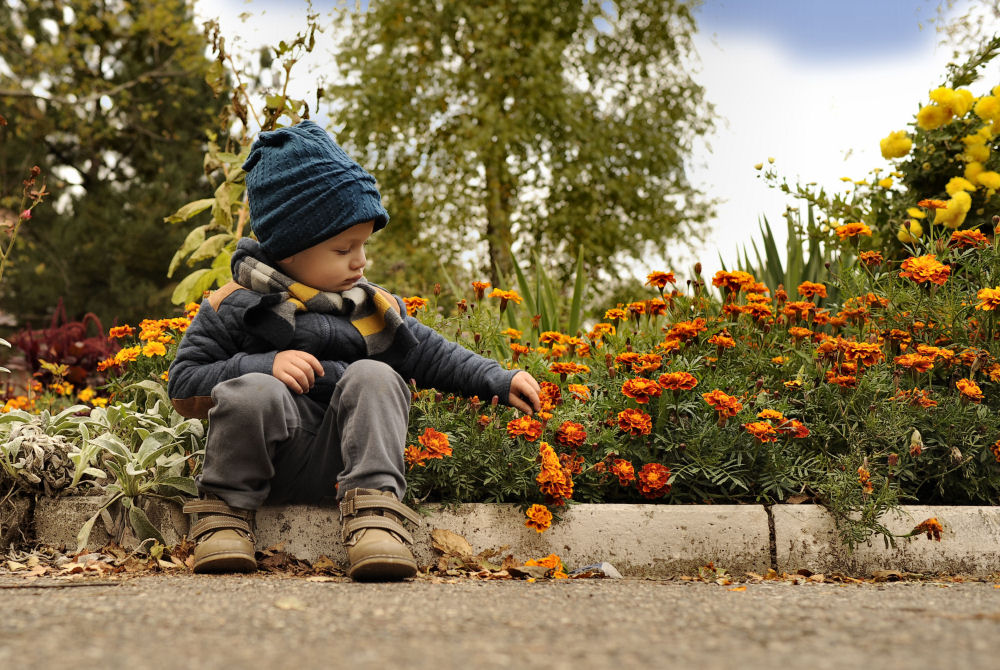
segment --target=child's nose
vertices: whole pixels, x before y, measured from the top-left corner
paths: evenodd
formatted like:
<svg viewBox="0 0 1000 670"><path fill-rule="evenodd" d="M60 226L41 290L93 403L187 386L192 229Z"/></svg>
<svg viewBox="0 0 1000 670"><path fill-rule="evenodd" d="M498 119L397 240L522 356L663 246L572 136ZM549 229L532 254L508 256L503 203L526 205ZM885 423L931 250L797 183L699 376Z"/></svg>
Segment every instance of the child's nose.
<svg viewBox="0 0 1000 670"><path fill-rule="evenodd" d="M365 252L362 247L359 252L360 253L355 254L352 260L352 268L358 270L363 269L366 265L367 261Z"/></svg>

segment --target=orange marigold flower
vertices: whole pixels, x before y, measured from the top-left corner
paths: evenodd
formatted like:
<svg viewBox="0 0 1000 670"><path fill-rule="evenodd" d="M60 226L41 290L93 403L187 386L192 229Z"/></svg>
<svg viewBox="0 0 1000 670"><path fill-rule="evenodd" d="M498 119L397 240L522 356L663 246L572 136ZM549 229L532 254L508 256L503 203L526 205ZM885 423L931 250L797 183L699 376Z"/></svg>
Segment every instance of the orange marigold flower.
<svg viewBox="0 0 1000 670"><path fill-rule="evenodd" d="M508 422L507 427L507 433L512 438L522 436L529 441L535 441L541 436L543 428L541 423L532 419L530 416L524 415Z"/></svg>
<svg viewBox="0 0 1000 670"><path fill-rule="evenodd" d="M777 356L771 358L771 362L777 365L784 365L789 359L784 356Z"/></svg>
<svg viewBox="0 0 1000 670"><path fill-rule="evenodd" d="M652 499L661 497L665 495L670 491L671 485L669 481L671 470L659 463L646 463L640 470L638 476L638 486L641 494L648 499Z"/></svg>
<svg viewBox="0 0 1000 670"><path fill-rule="evenodd" d="M550 499L554 505L560 505L572 497L573 489L573 481L553 449L545 442L540 442L541 471L536 478L540 491Z"/></svg>
<svg viewBox="0 0 1000 670"><path fill-rule="evenodd" d="M603 318L614 321L618 321L626 319L628 315L626 311L619 307L606 310Z"/></svg>
<svg viewBox="0 0 1000 670"><path fill-rule="evenodd" d="M804 281L799 285L797 290L799 295L808 298L815 296L823 297L823 298L827 297L827 290L825 285L821 283L817 283L808 281Z"/></svg>
<svg viewBox="0 0 1000 670"><path fill-rule="evenodd" d="M980 301L975 308L976 310L991 311L1000 308L1000 285L995 288L984 288L979 290L976 297Z"/></svg>
<svg viewBox="0 0 1000 670"><path fill-rule="evenodd" d="M584 428L581 424L569 421L564 421L556 431L556 441L561 445L574 448L578 448L582 446L587 438L587 434Z"/></svg>
<svg viewBox="0 0 1000 670"><path fill-rule="evenodd" d="M862 487L863 492L870 495L873 491L873 486L870 477L870 473L866 467L863 465L858 468L858 480Z"/></svg>
<svg viewBox="0 0 1000 670"><path fill-rule="evenodd" d="M1000 438L990 447L992 453L994 456L996 461L1000 464Z"/></svg>
<svg viewBox="0 0 1000 670"><path fill-rule="evenodd" d="M512 328L508 328L504 330L499 334L506 336L512 340L520 340L523 334L522 331Z"/></svg>
<svg viewBox="0 0 1000 670"><path fill-rule="evenodd" d="M522 304L522 298L516 291L510 290L502 290L495 287L488 296L490 298L499 298L501 310L505 309L508 302L512 301L516 304Z"/></svg>
<svg viewBox="0 0 1000 670"><path fill-rule="evenodd" d="M648 403L650 397L659 397L662 393L662 388L655 382L651 380L640 377L639 378L631 379L625 381L622 386L621 391L624 395L637 401L637 403L644 404Z"/></svg>
<svg viewBox="0 0 1000 670"><path fill-rule="evenodd" d="M931 282L942 286L949 277L951 270L950 266L943 264L936 260L936 255L928 254L918 257L910 257L902 262L899 277L908 278L917 283Z"/></svg>
<svg viewBox="0 0 1000 670"><path fill-rule="evenodd" d="M610 467L610 471L618 478L620 485L624 487L636 480L634 467L632 463L626 460L618 458L613 461Z"/></svg>
<svg viewBox="0 0 1000 670"><path fill-rule="evenodd" d="M651 417L647 414L641 411L629 408L619 412L617 416L619 428L623 431L631 435L646 435L650 434L652 427Z"/></svg>
<svg viewBox="0 0 1000 670"><path fill-rule="evenodd" d="M756 278L747 272L739 271L728 272L719 270L715 274L712 281L713 286L719 287L728 295L733 294L751 287L756 283Z"/></svg>
<svg viewBox="0 0 1000 670"><path fill-rule="evenodd" d="M670 325L666 330L666 339L675 339L685 342L694 339L700 333L708 329L706 319L698 317L692 321L683 321Z"/></svg>
<svg viewBox="0 0 1000 670"><path fill-rule="evenodd" d="M734 416L742 409L742 405L736 397L729 395L718 389L702 394L703 399L721 416Z"/></svg>
<svg viewBox="0 0 1000 670"><path fill-rule="evenodd" d="M989 239L977 229L971 230L957 230L950 236L948 244L959 249L984 247L990 244Z"/></svg>
<svg viewBox="0 0 1000 670"><path fill-rule="evenodd" d="M910 535L916 535L925 533L928 540L940 541L943 528L941 524L936 518L932 517L923 521L912 529Z"/></svg>
<svg viewBox="0 0 1000 670"><path fill-rule="evenodd" d="M967 400L976 403L980 403L983 399L983 394L978 384L970 379L964 378L956 381L956 386L963 400Z"/></svg>
<svg viewBox="0 0 1000 670"><path fill-rule="evenodd" d="M794 339L809 338L813 333L813 331L807 328L795 326L788 328L789 333Z"/></svg>
<svg viewBox="0 0 1000 670"><path fill-rule="evenodd" d="M757 414L757 417L762 419L769 420L784 421L785 419L784 415L779 411L773 409L767 408L769 409L764 409Z"/></svg>
<svg viewBox="0 0 1000 670"><path fill-rule="evenodd" d="M551 554L547 557L542 559L531 559L525 562L525 566L539 566L548 568L551 571L553 571L552 577L557 579L562 578L567 578L560 558L556 554Z"/></svg>
<svg viewBox="0 0 1000 670"><path fill-rule="evenodd" d="M576 384L570 384L566 387L570 394L580 402L587 402L590 398L590 390L586 385Z"/></svg>
<svg viewBox="0 0 1000 670"><path fill-rule="evenodd" d="M863 264L867 266L873 266L882 264L885 261L880 251L863 251L858 254L858 260Z"/></svg>
<svg viewBox="0 0 1000 670"><path fill-rule="evenodd" d="M430 458L434 458L438 459L452 455L452 449L449 444L449 439L447 435L432 428L426 427L423 434L418 437L418 441L426 450Z"/></svg>
<svg viewBox="0 0 1000 670"><path fill-rule="evenodd" d="M919 373L924 373L931 369L934 365L934 361L933 357L921 354L907 354L894 357L894 362L898 365L902 367L910 368Z"/></svg>
<svg viewBox="0 0 1000 670"><path fill-rule="evenodd" d="M647 275L646 285L652 286L660 289L664 288L667 284L676 284L676 280L673 272L661 272L657 271Z"/></svg>
<svg viewBox="0 0 1000 670"><path fill-rule="evenodd" d="M801 422L795 419L791 419L785 421L777 427L779 433L790 435L794 438L801 439L807 437L810 433L809 429Z"/></svg>
<svg viewBox="0 0 1000 670"><path fill-rule="evenodd" d="M842 350L847 361L857 361L866 366L872 366L884 359L884 355L879 344L875 343L870 343L846 341L842 341Z"/></svg>
<svg viewBox="0 0 1000 670"><path fill-rule="evenodd" d="M929 390L923 390L916 388L909 390L899 390L893 399L902 402L906 402L914 406L918 406L928 409L938 406L938 401L931 399Z"/></svg>
<svg viewBox="0 0 1000 670"><path fill-rule="evenodd" d="M938 209L946 209L949 204L945 201L937 199L922 199L917 203L919 207L923 208Z"/></svg>
<svg viewBox="0 0 1000 670"><path fill-rule="evenodd" d="M638 316L646 313L646 302L633 302L629 303L626 307L627 312L632 315L638 317Z"/></svg>
<svg viewBox="0 0 1000 670"><path fill-rule="evenodd" d="M682 341L672 338L667 338L663 341L656 345L656 348L661 350L665 352L675 351L680 349L682 345Z"/></svg>
<svg viewBox="0 0 1000 670"><path fill-rule="evenodd" d="M662 365L662 357L656 354L648 353L641 355L631 363L633 372L637 374L644 374L658 370Z"/></svg>
<svg viewBox="0 0 1000 670"><path fill-rule="evenodd" d="M545 506L538 504L532 504L526 511L527 520L525 524L527 527L535 529L539 533L543 532L551 527L552 519L552 514Z"/></svg>
<svg viewBox="0 0 1000 670"><path fill-rule="evenodd" d="M474 291L474 295L476 300L482 300L485 294L486 289L490 287L490 283L488 282L473 281L472 286Z"/></svg>
<svg viewBox="0 0 1000 670"><path fill-rule="evenodd" d="M96 367L97 371L102 372L117 364L116 357L110 357L105 359L98 362Z"/></svg>
<svg viewBox="0 0 1000 670"><path fill-rule="evenodd" d="M751 422L743 424L744 429L749 433L755 437L762 443L777 442L777 431L771 424L765 421Z"/></svg>
<svg viewBox="0 0 1000 670"><path fill-rule="evenodd" d="M121 326L113 327L108 331L108 337L118 339L116 338L131 337L134 333L134 329L128 325Z"/></svg>
<svg viewBox="0 0 1000 670"><path fill-rule="evenodd" d="M693 389L698 383L698 379L688 372L669 372L660 375L657 381L660 387L666 390L676 391Z"/></svg>
<svg viewBox="0 0 1000 670"><path fill-rule="evenodd" d="M781 312L786 316L800 318L804 320L808 319L809 315L816 307L814 303L806 301L791 301L786 303Z"/></svg>
<svg viewBox="0 0 1000 670"><path fill-rule="evenodd" d="M427 452L419 449L414 445L408 445L404 450L404 459L408 466L412 468L414 466L425 466L427 459L431 457Z"/></svg>
<svg viewBox="0 0 1000 670"><path fill-rule="evenodd" d="M583 373L589 373L590 369L587 365L570 362L558 362L550 364L549 371L554 374L565 375Z"/></svg>
<svg viewBox="0 0 1000 670"><path fill-rule="evenodd" d="M872 233L870 227L863 223L857 222L855 223L849 223L837 226L834 230L840 240L844 240L861 235L871 237Z"/></svg>
<svg viewBox="0 0 1000 670"><path fill-rule="evenodd" d="M727 332L723 331L724 332L717 333L713 335L708 339L708 343L713 345L720 349L726 349L735 347L735 341Z"/></svg>
<svg viewBox="0 0 1000 670"><path fill-rule="evenodd" d="M826 381L844 388L856 388L857 384L857 378L853 375L843 374L839 374L834 370L829 370L826 374Z"/></svg>
<svg viewBox="0 0 1000 670"><path fill-rule="evenodd" d="M567 336L555 331L543 331L539 336L539 343L561 343Z"/></svg>
<svg viewBox="0 0 1000 670"><path fill-rule="evenodd" d="M658 298L646 301L646 312L652 316L661 316L666 315L668 308L667 304L661 299Z"/></svg>
<svg viewBox="0 0 1000 670"><path fill-rule="evenodd" d="M546 381L539 382L540 389L539 396L542 410L550 410L554 409L556 405L560 404L562 399L561 391L558 385L554 383Z"/></svg>

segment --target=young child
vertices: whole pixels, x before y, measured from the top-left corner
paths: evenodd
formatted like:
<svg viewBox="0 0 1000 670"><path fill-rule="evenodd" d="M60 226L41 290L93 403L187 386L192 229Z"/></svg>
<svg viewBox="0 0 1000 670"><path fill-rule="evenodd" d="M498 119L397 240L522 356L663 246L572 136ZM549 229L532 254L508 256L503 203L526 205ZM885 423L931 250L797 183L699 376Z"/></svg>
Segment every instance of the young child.
<svg viewBox="0 0 1000 670"><path fill-rule="evenodd" d="M252 529L253 512L263 504L313 503L335 496L341 506L342 534L350 564L348 575L357 580L393 580L414 576L416 569L404 520L419 521L414 512L400 502L405 492L404 452L412 378L420 387L501 401L529 414L540 409L538 383L528 372L509 370L448 340L408 315L400 299L364 279L366 240L389 222L373 177L355 162L316 123L305 121L293 127L261 133L244 165L252 228L257 239L241 239L232 258L233 281L208 296L185 334L169 372L169 395L182 415L209 418L204 468L197 480L202 499L187 503L185 511L198 517L190 532L196 543L194 572L239 572L256 570Z"/></svg>

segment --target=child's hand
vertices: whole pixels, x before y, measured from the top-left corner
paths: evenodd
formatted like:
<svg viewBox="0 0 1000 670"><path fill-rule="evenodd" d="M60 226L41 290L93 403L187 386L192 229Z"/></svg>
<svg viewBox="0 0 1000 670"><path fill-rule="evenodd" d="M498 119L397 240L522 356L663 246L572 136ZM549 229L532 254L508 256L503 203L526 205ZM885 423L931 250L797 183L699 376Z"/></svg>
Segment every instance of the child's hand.
<svg viewBox="0 0 1000 670"><path fill-rule="evenodd" d="M528 372L520 371L512 378L509 395L507 404L529 415L536 411L540 411L541 405L539 396L540 386L536 380Z"/></svg>
<svg viewBox="0 0 1000 670"><path fill-rule="evenodd" d="M299 350L285 350L277 353L272 366L272 375L281 381L293 391L300 394L309 391L314 385L316 375L323 376L324 372L322 365L316 357L307 352Z"/></svg>

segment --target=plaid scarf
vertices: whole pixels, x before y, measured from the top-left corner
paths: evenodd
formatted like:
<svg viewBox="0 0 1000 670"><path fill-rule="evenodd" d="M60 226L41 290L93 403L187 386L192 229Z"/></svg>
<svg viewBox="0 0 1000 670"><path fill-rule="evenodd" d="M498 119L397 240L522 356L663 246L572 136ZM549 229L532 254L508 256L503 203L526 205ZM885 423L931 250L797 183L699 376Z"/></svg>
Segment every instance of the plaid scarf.
<svg viewBox="0 0 1000 670"><path fill-rule="evenodd" d="M349 290L342 292L324 292L299 283L253 255L250 247L240 244L233 257L232 268L233 279L240 285L262 295L261 302L246 314L246 323L257 333L280 347L290 342L294 333L296 312L307 311L346 316L363 337L369 356L388 351L397 339L407 348L417 342L406 326L396 299L389 293L363 279Z"/></svg>

